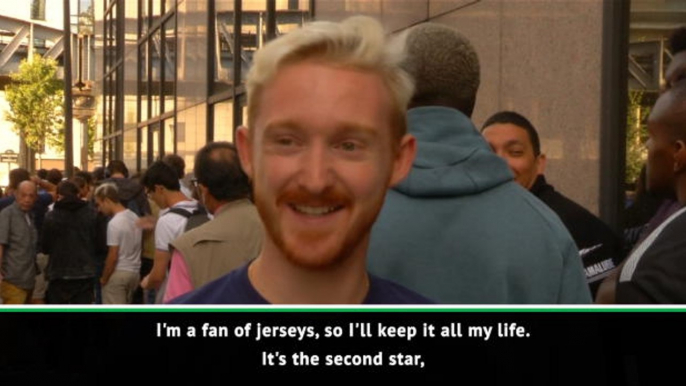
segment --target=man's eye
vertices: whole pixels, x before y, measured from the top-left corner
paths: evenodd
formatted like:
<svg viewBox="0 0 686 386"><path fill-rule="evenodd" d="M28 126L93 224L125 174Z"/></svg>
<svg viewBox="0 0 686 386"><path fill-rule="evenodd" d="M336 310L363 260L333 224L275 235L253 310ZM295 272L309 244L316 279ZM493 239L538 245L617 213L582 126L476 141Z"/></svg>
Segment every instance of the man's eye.
<svg viewBox="0 0 686 386"><path fill-rule="evenodd" d="M521 157L523 155L523 151L515 150L514 151L510 151L509 154L514 157Z"/></svg>
<svg viewBox="0 0 686 386"><path fill-rule="evenodd" d="M340 148L345 151L353 151L358 149L358 145L353 142L348 141L340 144Z"/></svg>
<svg viewBox="0 0 686 386"><path fill-rule="evenodd" d="M295 141L292 138L288 137L283 137L276 139L276 144L277 144L281 146L290 146L294 145Z"/></svg>

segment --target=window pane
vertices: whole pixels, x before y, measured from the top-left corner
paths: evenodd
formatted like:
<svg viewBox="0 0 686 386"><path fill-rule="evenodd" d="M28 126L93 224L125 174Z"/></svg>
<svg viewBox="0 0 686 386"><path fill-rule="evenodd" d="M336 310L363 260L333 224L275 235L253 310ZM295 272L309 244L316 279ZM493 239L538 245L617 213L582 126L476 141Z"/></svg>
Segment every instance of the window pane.
<svg viewBox="0 0 686 386"><path fill-rule="evenodd" d="M175 83L176 63L176 43L175 16L172 17L164 26L164 50L166 59L165 60L165 79L163 91L164 103L164 110L165 112L174 110Z"/></svg>
<svg viewBox="0 0 686 386"><path fill-rule="evenodd" d="M156 123L149 126L149 129L151 133L151 142L152 146L151 148L152 162L160 158L160 148L161 144L160 139L160 134L159 123Z"/></svg>
<svg viewBox="0 0 686 386"><path fill-rule="evenodd" d="M174 152L174 141L175 137L174 122L173 118L168 120L164 121L162 125L165 131L164 134L165 147L164 148L165 154L169 154Z"/></svg>
<svg viewBox="0 0 686 386"><path fill-rule="evenodd" d="M192 160L197 150L206 143L205 133L206 123L206 104L202 104L189 108L179 112L177 118L177 125L176 129L177 137L177 154L186 160L186 166L189 170L193 168L193 163L187 161Z"/></svg>
<svg viewBox="0 0 686 386"><path fill-rule="evenodd" d="M45 0L33 0L31 8L31 18L35 20L45 20L45 8L46 4Z"/></svg>
<svg viewBox="0 0 686 386"><path fill-rule="evenodd" d="M232 1L217 2L216 29L215 49L213 51L217 57L213 58L215 62L215 70L214 77L215 81L214 88L215 93L225 91L232 84L233 74L233 26L234 20L233 5Z"/></svg>
<svg viewBox="0 0 686 386"><path fill-rule="evenodd" d="M162 67L161 62L162 58L161 53L161 33L159 29L153 34L151 43L152 49L151 61L152 67L151 71L152 79L151 86L149 90L149 96L151 99L152 104L150 114L152 118L160 114L160 106L161 74Z"/></svg>
<svg viewBox="0 0 686 386"><path fill-rule="evenodd" d="M213 126L214 130L214 141L228 141L233 142L233 130L234 126L233 121L233 100L229 100L214 104L213 109L214 122Z"/></svg>
<svg viewBox="0 0 686 386"><path fill-rule="evenodd" d="M141 121L149 120L148 101L149 86L148 77L148 60L147 43L143 43L139 48L140 59L138 64L139 68L140 84L140 88L139 92L140 98L140 107L139 105Z"/></svg>
<svg viewBox="0 0 686 386"><path fill-rule="evenodd" d="M124 158L124 162L128 165L133 165L135 170L136 161L137 143L138 143L137 136L137 130L135 129L125 131L124 136L124 152L123 154Z"/></svg>
<svg viewBox="0 0 686 386"><path fill-rule="evenodd" d="M140 128L140 138L141 160L141 168L146 170L149 166L148 159L148 131L147 127Z"/></svg>

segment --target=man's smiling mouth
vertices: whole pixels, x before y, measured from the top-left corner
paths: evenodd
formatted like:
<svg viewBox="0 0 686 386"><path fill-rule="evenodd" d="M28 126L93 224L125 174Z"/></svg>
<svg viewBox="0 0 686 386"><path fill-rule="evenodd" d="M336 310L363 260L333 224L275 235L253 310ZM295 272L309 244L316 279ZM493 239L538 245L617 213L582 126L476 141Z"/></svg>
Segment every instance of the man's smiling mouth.
<svg viewBox="0 0 686 386"><path fill-rule="evenodd" d="M342 205L332 206L314 206L300 205L290 204L289 206L295 211L306 215L315 216L323 216L336 211L344 207Z"/></svg>

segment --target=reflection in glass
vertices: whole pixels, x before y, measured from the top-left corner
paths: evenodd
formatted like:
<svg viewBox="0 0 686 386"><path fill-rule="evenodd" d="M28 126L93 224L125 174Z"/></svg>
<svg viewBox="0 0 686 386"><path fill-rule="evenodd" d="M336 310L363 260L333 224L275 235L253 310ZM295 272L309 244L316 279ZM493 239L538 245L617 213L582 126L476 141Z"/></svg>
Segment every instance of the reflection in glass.
<svg viewBox="0 0 686 386"><path fill-rule="evenodd" d="M137 40L138 34L138 24L136 21L138 17L139 10L138 6L139 0L126 0L124 5L126 22L125 24L126 36L127 34L126 40Z"/></svg>
<svg viewBox="0 0 686 386"><path fill-rule="evenodd" d="M164 80L163 95L164 111L166 112L174 110L175 79L176 65L176 29L175 16L173 16L163 25L164 41L164 52L165 56L164 65Z"/></svg>
<svg viewBox="0 0 686 386"><path fill-rule="evenodd" d="M233 77L231 71L233 64L233 33L232 35L234 20L233 21L234 13L231 11L217 11L216 22L216 34L215 49L216 57L214 80L215 78L215 92L220 92L226 90L232 83Z"/></svg>
<svg viewBox="0 0 686 386"><path fill-rule="evenodd" d="M158 17L162 15L162 1L158 0L153 0L152 3L152 10L151 15L152 13L153 17Z"/></svg>
<svg viewBox="0 0 686 386"><path fill-rule="evenodd" d="M139 128L140 132L140 138L141 160L141 168L146 170L149 166L148 157L149 153L148 144L148 131L147 127Z"/></svg>
<svg viewBox="0 0 686 386"><path fill-rule="evenodd" d="M151 99L151 107L150 116L154 117L160 114L160 101L162 73L162 59L161 30L158 29L153 35L151 39L152 50L151 61L151 85L149 92L149 96Z"/></svg>
<svg viewBox="0 0 686 386"><path fill-rule="evenodd" d="M177 154L187 160L192 159L199 148L203 146L206 142L205 132L206 124L206 104L200 104L193 107L180 111L177 116L177 125L176 129L177 139ZM186 169L192 169L193 165L187 162Z"/></svg>
<svg viewBox="0 0 686 386"><path fill-rule="evenodd" d="M214 133L214 141L228 141L233 142L233 130L234 126L233 121L233 104L231 100L227 100L213 105L213 111L214 123L213 127Z"/></svg>
<svg viewBox="0 0 686 386"><path fill-rule="evenodd" d="M160 152L160 145L161 147L160 137L161 133L160 132L159 122L150 125L149 128L151 136L151 140L150 157L153 162L161 157Z"/></svg>
<svg viewBox="0 0 686 386"><path fill-rule="evenodd" d="M141 5L139 9L140 14L141 26L141 36L144 36L147 32L149 28L150 19L149 12L149 1L147 0L139 0L141 1Z"/></svg>
<svg viewBox="0 0 686 386"><path fill-rule="evenodd" d="M165 131L164 134L164 150L166 154L174 153L175 130L174 129L174 119L168 119L161 124Z"/></svg>
<svg viewBox="0 0 686 386"><path fill-rule="evenodd" d="M138 62L140 77L140 88L139 92L140 100L140 115L142 122L150 118L148 108L149 77L148 68L148 54L147 43L143 43L139 48L140 61Z"/></svg>
<svg viewBox="0 0 686 386"><path fill-rule="evenodd" d="M267 41L267 34L266 27L267 23L266 2L251 3L253 7L243 9L241 23L241 45L240 50L236 50L234 46L234 13L232 9L222 8L217 7L216 22L216 46L214 51L217 55L215 69L215 93L225 90L232 84L235 52L240 52L241 64L241 78L243 82L251 64L254 53ZM286 34L309 20L309 11L306 6L300 9L278 9L276 15L276 29L277 35Z"/></svg>
<svg viewBox="0 0 686 386"><path fill-rule="evenodd" d="M128 165L134 165L134 171L137 159L136 149L137 143L137 129L132 130L128 130L124 132L124 141L123 158L124 162Z"/></svg>

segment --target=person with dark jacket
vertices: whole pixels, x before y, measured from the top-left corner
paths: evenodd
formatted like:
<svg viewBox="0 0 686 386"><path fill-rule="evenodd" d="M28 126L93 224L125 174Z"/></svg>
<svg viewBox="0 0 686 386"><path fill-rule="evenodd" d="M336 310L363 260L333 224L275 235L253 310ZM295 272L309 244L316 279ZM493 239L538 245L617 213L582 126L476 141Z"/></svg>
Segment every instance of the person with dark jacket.
<svg viewBox="0 0 686 386"><path fill-rule="evenodd" d="M46 272L46 279L50 282L46 296L46 302L50 304L91 304L94 298L93 283L96 276L96 269L93 257L96 252L96 213L88 203L78 197L78 187L70 181L61 181L57 189L57 200L53 210L46 215L42 237L42 252L50 256Z"/></svg>
<svg viewBox="0 0 686 386"><path fill-rule="evenodd" d="M602 280L607 277L621 260L623 255L621 240L607 225L585 208L556 191L554 187L547 182L544 175L545 163L545 154L541 153L540 140L537 131L528 119L518 113L510 111L502 111L491 116L483 125L482 133L494 151L506 161L515 175L516 181L548 206L558 215L576 243L590 289L594 297Z"/></svg>

